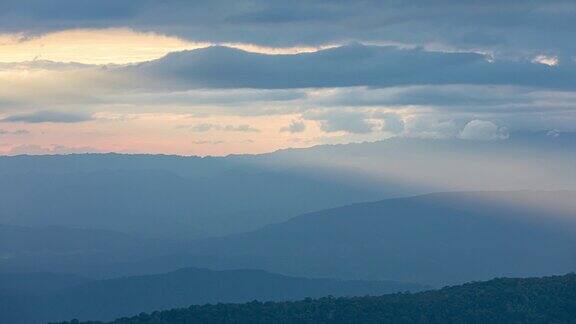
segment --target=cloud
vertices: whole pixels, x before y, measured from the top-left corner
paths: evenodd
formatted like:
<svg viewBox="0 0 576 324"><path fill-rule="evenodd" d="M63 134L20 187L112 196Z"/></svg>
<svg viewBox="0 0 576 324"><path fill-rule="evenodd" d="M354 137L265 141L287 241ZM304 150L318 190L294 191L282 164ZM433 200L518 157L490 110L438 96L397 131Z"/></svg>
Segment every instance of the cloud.
<svg viewBox="0 0 576 324"><path fill-rule="evenodd" d="M446 118L433 114L424 114L409 117L402 123L403 127L403 131L400 135L404 137L439 139L451 139L456 138L468 140L479 140L483 141L496 140L503 140L509 138L509 132L507 128L497 126L494 122L485 120L475 119L466 122L452 118ZM388 120L398 120L399 116L387 113ZM383 129L386 132L386 120Z"/></svg>
<svg viewBox="0 0 576 324"><path fill-rule="evenodd" d="M553 137L551 138L556 138L560 137L561 133L559 131L555 130L551 130L547 132L546 131L546 136Z"/></svg>
<svg viewBox="0 0 576 324"><path fill-rule="evenodd" d="M213 130L217 131L234 132L260 132L260 130L247 124L233 125L219 125L215 124L201 123L202 124L197 124L190 127L185 126L180 128L188 128L194 132L207 132Z"/></svg>
<svg viewBox="0 0 576 324"><path fill-rule="evenodd" d="M44 110L88 116L88 111L104 125L106 116L166 112L199 117L212 116L259 116L292 115L277 125L278 130L296 116L315 110L337 110L367 113L366 120L370 119L374 111L400 113L404 118L421 114L436 114L438 118L446 120L458 118L460 130L467 121L474 119L490 120L500 125L507 125L512 131L529 129L538 130L555 128L564 131L575 130L576 110L573 103L576 99L576 91L509 85L476 85L460 84L422 85L402 85L386 87L363 86L318 88L264 89L239 88L235 89L216 88L212 89L201 88L189 90L179 82L173 87L162 84L163 79L152 79L148 87L133 87L139 80L132 81L129 77L123 76L128 82L123 83L113 82L124 68L113 68L93 70L82 65L66 64L51 64L36 62L31 73L27 64L0 87L0 112L9 117L33 114L33 107L44 107ZM88 72L96 72L99 82L78 81L74 76L78 68L85 73L80 80L91 79ZM551 70L561 69L562 65L554 67L527 62L529 64ZM41 71L43 76L39 79L27 80L30 76ZM379 130L384 121L376 121L374 130ZM59 69L66 71L65 75L59 75ZM109 74L111 78L109 82L103 82ZM252 121L244 120L248 124L252 125ZM331 129L327 124L324 129Z"/></svg>
<svg viewBox="0 0 576 324"><path fill-rule="evenodd" d="M236 141L232 141L214 140L205 140L193 141L192 143L199 145L217 145L222 144L231 143L248 144L255 143L255 141L251 139L243 139L245 140Z"/></svg>
<svg viewBox="0 0 576 324"><path fill-rule="evenodd" d="M434 115L418 115L407 119L405 122L405 131L404 135L407 137L443 139L453 138L457 136L460 128L458 124L454 119L448 118L444 118Z"/></svg>
<svg viewBox="0 0 576 324"><path fill-rule="evenodd" d="M28 130L20 129L13 131L0 129L0 135L26 135L31 133Z"/></svg>
<svg viewBox="0 0 576 324"><path fill-rule="evenodd" d="M507 86L456 84L454 85L415 85L381 88L353 87L343 88L323 93L314 98L318 104L326 106L403 106L438 106L450 109L460 106L465 106L469 109L474 107L504 105L505 104L529 103L533 100L541 101L541 95L537 98L533 95L538 94L535 89L523 87Z"/></svg>
<svg viewBox="0 0 576 324"><path fill-rule="evenodd" d="M260 130L256 128L246 124L241 124L243 125L236 125L238 126L230 125L226 125L226 126L221 129L225 131L240 132L260 132Z"/></svg>
<svg viewBox="0 0 576 324"><path fill-rule="evenodd" d="M487 55L469 52L451 52L429 51L420 48L408 49L391 46L369 46L354 44L309 53L286 55L270 55L246 52L241 50L220 46L172 53L160 59L127 67L123 71L156 84L160 83L176 89L215 88L243 88L266 89L351 87L359 86L390 87L418 85L446 85L457 84L490 86L505 85L570 90L576 90L576 63L562 64L553 68L543 64L536 64L528 60L493 60Z"/></svg>
<svg viewBox="0 0 576 324"><path fill-rule="evenodd" d="M130 113L159 112L187 113L197 115L240 115L245 116L295 114L318 108L344 108L348 109L381 108L434 110L440 112L459 114L470 114L466 119L477 118L502 122L495 114L522 115L533 124L540 120L536 113L546 114L545 120L569 120L575 112L573 103L576 98L576 91L564 88L569 82L556 89L549 88L545 78L536 77L543 86L486 84L442 84L447 80L435 79L433 73L395 67L387 72L376 73L363 79L343 74L341 80L335 80L321 69L318 76L308 77L308 72L314 72L315 67L301 70L302 75L290 81L290 75L279 72L277 79L283 79L287 86L297 86L301 79L306 79L311 88L268 89L250 88L190 88L198 76L203 79L203 69L211 70L210 65L223 66L229 63L202 61L207 64L195 72L185 73L186 80L171 74L148 74L149 78L140 77L131 79L134 73L139 76L141 64L130 68L120 67L96 68L84 65L41 62L5 66L8 72L4 76L0 71L0 110L10 115L23 115L35 107L42 107L46 110L76 113L81 111ZM455 53L432 52L420 49L410 50L392 47L354 45L320 52L295 55L266 55L242 52L234 49L223 49L255 57L255 62L272 57L279 61L300 59L305 63L313 58L314 65L326 64L314 57L340 57L341 63L336 65L357 65L358 73L377 68L379 63L371 64L372 60L384 59L389 55L410 60L410 55L441 56ZM214 70L215 78L227 78L231 80L214 81L214 86L227 86L231 83L241 86L277 87L276 80L267 81L264 71L261 82L253 83L248 72L245 78L220 70ZM522 63L547 72L570 71L569 63L551 67L526 60ZM382 82L393 83L396 78L405 83L423 82L423 84L397 84L377 86L379 79L387 79ZM468 55L484 57L481 61L491 65L484 56L473 53L456 53L464 56ZM374 85L347 86L357 81ZM162 72L164 64L158 60L148 64L157 64ZM422 81L418 81L419 74L431 74ZM187 64L189 55L184 55L184 60L175 65ZM505 123L512 128L521 122L510 123L508 119ZM336 82L337 87L319 87ZM552 128L567 128L551 124ZM517 79L531 79L525 76ZM357 73L351 68L350 74Z"/></svg>
<svg viewBox="0 0 576 324"><path fill-rule="evenodd" d="M191 127L190 128L191 131L196 132L206 132L211 130L215 128L217 125L202 123L203 124L198 124Z"/></svg>
<svg viewBox="0 0 576 324"><path fill-rule="evenodd" d="M559 64L559 61L557 56L551 56L541 55L537 55L532 61L533 63L537 63L546 65L551 66L555 66Z"/></svg>
<svg viewBox="0 0 576 324"><path fill-rule="evenodd" d="M373 115L373 118L383 120L384 123L381 130L394 134L401 134L404 130L404 122L400 115L393 113L377 113Z"/></svg>
<svg viewBox="0 0 576 324"><path fill-rule="evenodd" d="M143 104L158 105L180 105L207 106L222 106L233 107L253 105L257 103L271 104L294 101L306 98L307 94L305 90L297 89L276 89L272 90L258 89L197 89L181 91L173 91L176 89L157 87L151 87L142 91L130 93L122 93L106 99L112 102L116 102L145 105Z"/></svg>
<svg viewBox="0 0 576 324"><path fill-rule="evenodd" d="M280 131L280 132L299 133L305 131L306 127L305 123L301 121L294 120L287 126L281 128Z"/></svg>
<svg viewBox="0 0 576 324"><path fill-rule="evenodd" d="M0 2L0 31L36 34L52 30L85 28L127 27L176 35L197 41L246 43L275 46L342 43L351 40L370 42L397 42L421 45L434 45L463 49L479 49L518 54L541 52L545 49L552 52L573 53L576 46L572 41L572 31L576 29L576 4L569 0L530 1L518 0L498 1L494 0L474 1L441 0L435 1L410 0L402 1L389 0L360 2L351 0L336 1L324 0L287 2L278 0L230 0L196 1L167 0L162 2L146 0L103 0L95 2L88 0L63 0L55 1L35 0L8 0Z"/></svg>
<svg viewBox="0 0 576 324"><path fill-rule="evenodd" d="M495 124L493 122L481 120L473 120L467 123L459 135L459 137L463 139L476 140L500 140L509 138L508 130L504 127L499 127Z"/></svg>
<svg viewBox="0 0 576 324"><path fill-rule="evenodd" d="M53 111L37 111L37 112L22 114L11 115L1 120L0 121L5 122L30 123L44 123L48 122L53 123L75 123L88 121L93 119L90 115L82 113L72 113Z"/></svg>
<svg viewBox="0 0 576 324"><path fill-rule="evenodd" d="M205 145L207 144L212 145L216 145L225 143L224 141L218 140L214 141L202 140L200 141L194 141L191 143L199 145Z"/></svg>
<svg viewBox="0 0 576 324"><path fill-rule="evenodd" d="M67 113L87 116L86 110L95 105L102 103L102 98L114 93L122 92L127 93L131 91L130 84L127 80L121 81L117 78L125 78L119 74L110 73L108 69L76 64L55 63L42 61L36 62L5 64L0 64L0 111L6 113L14 115L29 114L39 111L37 107L42 107L39 113L44 116Z"/></svg>
<svg viewBox="0 0 576 324"><path fill-rule="evenodd" d="M354 134L366 134L371 132L374 125L367 120L368 116L364 112L346 111L332 111L316 112L308 112L302 116L307 119L319 121L321 130L328 133L341 131Z"/></svg>
<svg viewBox="0 0 576 324"><path fill-rule="evenodd" d="M176 37L150 32L140 32L127 28L104 28L102 29L74 29L52 32L34 37L21 37L21 35L7 34L0 33L0 66L5 62L37 62L41 61L64 62L73 62L98 65L125 64L148 61L159 58L171 52L201 48L215 45L214 43L189 41ZM224 45L249 51L273 54L282 54L308 52L315 51L326 46L267 47L250 44L233 43L224 43Z"/></svg>
<svg viewBox="0 0 576 324"><path fill-rule="evenodd" d="M23 154L34 155L41 155L64 154L70 154L93 153L103 152L95 148L83 146L84 147L71 147L63 145L57 145L57 144L45 146L33 144L25 144L12 147L8 153L10 155L19 155Z"/></svg>

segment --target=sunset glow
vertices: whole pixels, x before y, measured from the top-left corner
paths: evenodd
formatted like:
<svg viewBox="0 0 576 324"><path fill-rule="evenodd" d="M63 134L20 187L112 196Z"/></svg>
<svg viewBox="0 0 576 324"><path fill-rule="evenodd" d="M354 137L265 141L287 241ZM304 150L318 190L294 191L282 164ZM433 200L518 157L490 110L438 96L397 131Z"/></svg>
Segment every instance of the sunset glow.
<svg viewBox="0 0 576 324"><path fill-rule="evenodd" d="M303 147L321 144L374 141L395 136L423 138L506 139L511 132L541 130L573 131L576 119L572 105L576 96L572 83L576 61L552 48L531 48L516 52L478 43L470 44L447 38L431 37L424 41L402 32L366 34L344 33L339 37L324 33L323 21L294 34L290 30L301 25L273 29L284 36L271 35L266 20L245 21L234 15L218 18L221 23L211 26L209 22L195 24L176 15L166 24L154 25L155 18L164 19L161 12L145 11L125 25L111 21L79 23L35 29L20 28L0 30L0 154L84 151L148 152L193 155L224 155L234 153L262 153L290 147ZM193 133L174 120L189 125L203 123L213 125L209 130ZM194 17L201 20L203 15L193 10ZM361 29L365 20L354 23Z"/></svg>

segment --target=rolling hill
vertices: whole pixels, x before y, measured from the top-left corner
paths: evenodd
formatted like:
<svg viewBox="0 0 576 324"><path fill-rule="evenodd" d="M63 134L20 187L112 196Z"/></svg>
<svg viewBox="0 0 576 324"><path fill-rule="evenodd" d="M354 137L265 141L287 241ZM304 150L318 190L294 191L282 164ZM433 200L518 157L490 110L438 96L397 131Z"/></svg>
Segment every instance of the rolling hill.
<svg viewBox="0 0 576 324"><path fill-rule="evenodd" d="M0 262L0 272L39 272L72 273L97 279L161 273L187 267L201 267L213 269L259 269L293 276L338 278L350 280L387 280L419 283L435 287L502 276L538 276L565 273L576 269L576 194L572 191L518 191L514 192L462 192L442 193L357 204L300 215L288 221L267 226L259 230L216 238L185 241L146 240L115 232L53 227L42 228L0 227L3 258Z"/></svg>
<svg viewBox="0 0 576 324"><path fill-rule="evenodd" d="M153 275L124 277L106 280L84 281L74 285L69 285L70 281L75 280L76 276L41 274L17 275L21 278L29 277L39 288L34 292L26 282L20 281L19 290L16 282L9 290L0 289L1 308L0 323L34 323L68 319L73 318L110 320L117 317L159 309L179 307L194 304L229 302L245 302L254 300L269 301L295 300L308 297L377 295L402 291L418 291L427 288L421 285L393 282L347 281L324 279L309 279L285 276L258 270L243 270L215 271L205 269L187 268L167 273ZM52 282L56 277L62 285L61 289L43 289L49 285L56 286ZM3 274L0 278L9 278Z"/></svg>
<svg viewBox="0 0 576 324"><path fill-rule="evenodd" d="M103 264L110 264L136 261L145 258L155 257L170 253L178 246L175 241L163 240L143 239L122 233L113 231L52 226L31 227L8 225L0 225L0 273L56 272L61 273L80 273L84 275L99 277L98 272Z"/></svg>
<svg viewBox="0 0 576 324"><path fill-rule="evenodd" d="M398 294L375 297L333 298L309 299L293 302L254 302L239 304L196 305L185 308L157 312L118 319L109 323L122 324L141 324L164 323L180 324L205 323L574 323L576 316L576 275L570 274L563 276L521 279L501 278L483 282L478 282L413 294Z"/></svg>
<svg viewBox="0 0 576 324"><path fill-rule="evenodd" d="M380 193L372 188L346 184L339 180L333 181L327 177L313 176L301 170L268 171L226 170L216 176L182 176L166 170L96 170L98 171L55 174L35 172L0 176L0 223L24 226L57 226L118 231L140 237L188 239L223 235L256 229L266 224L282 221L304 212L380 197ZM137 157L123 157L137 160ZM295 199L301 203L292 204Z"/></svg>
<svg viewBox="0 0 576 324"><path fill-rule="evenodd" d="M201 265L213 268L243 267L256 268L293 275L375 280L396 280L429 284L439 286L475 280L484 280L500 276L537 276L565 273L576 269L576 192L568 191L550 192L519 191L515 192L465 192L443 193L357 204L302 215L285 222L269 226L257 231L220 238L193 241L187 247L191 255L210 255L219 261Z"/></svg>

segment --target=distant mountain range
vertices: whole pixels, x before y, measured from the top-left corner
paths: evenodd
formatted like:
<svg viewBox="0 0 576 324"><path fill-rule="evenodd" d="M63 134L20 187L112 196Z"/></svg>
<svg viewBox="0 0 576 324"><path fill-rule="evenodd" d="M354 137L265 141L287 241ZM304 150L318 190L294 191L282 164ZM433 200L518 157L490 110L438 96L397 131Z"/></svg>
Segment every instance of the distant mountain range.
<svg viewBox="0 0 576 324"><path fill-rule="evenodd" d="M179 250L179 246L176 241L143 239L115 231L71 228L58 226L28 227L9 225L0 225L0 273L27 272L43 272L48 271L64 273L81 273L85 275L99 277L98 273L102 271L102 266L108 264L118 264L118 271L122 270L120 264L173 253ZM161 265L159 269L148 269L152 272L162 272Z"/></svg>
<svg viewBox="0 0 576 324"><path fill-rule="evenodd" d="M301 213L361 200L379 198L379 194L373 187L342 183L342 179L331 180L321 175L305 174L305 170L254 171L232 170L213 176L182 176L166 170L97 170L97 171L56 174L37 172L0 176L0 223L25 226L60 226L119 231L142 237L187 239L222 235L256 229L266 224L282 221ZM139 158L128 156L117 157L110 155L108 159L103 156L95 159L113 160L117 158L130 160ZM89 157L53 157L57 159L83 159Z"/></svg>
<svg viewBox="0 0 576 324"><path fill-rule="evenodd" d="M214 268L241 267L257 268L294 275L340 277L338 278L386 279L440 285L493 278L499 276L534 276L565 273L576 269L576 191L547 192L519 191L515 192L469 192L441 193L358 204L306 214L253 232L219 238L194 241L186 249L192 255L212 255L220 261L202 265Z"/></svg>
<svg viewBox="0 0 576 324"><path fill-rule="evenodd" d="M188 268L168 273L154 275L125 277L107 280L93 281L72 275L60 275L44 273L20 274L0 274L0 323L42 323L72 318L110 320L117 317L161 309L179 307L195 304L230 302L245 302L254 300L267 301L279 301L300 299L309 297L378 295L394 292L424 290L425 286L392 282L344 281L325 279L309 279L284 276L257 270L243 270L215 271L193 268Z"/></svg>
<svg viewBox="0 0 576 324"><path fill-rule="evenodd" d="M0 272L18 272L45 271L61 273L73 273L94 278L109 278L132 275L160 273L193 266L215 269L260 269L294 276L373 280L393 280L439 286L475 280L484 280L499 276L535 276L565 273L576 269L576 191L518 191L514 192L465 192L441 193L356 204L302 215L285 222L267 226L259 230L217 238L182 241L140 239L114 232L51 227L43 228L26 228L0 225L0 251L3 255L0 265Z"/></svg>
<svg viewBox="0 0 576 324"><path fill-rule="evenodd" d="M0 157L0 224L27 226L57 226L118 231L141 237L189 239L228 235L257 229L265 225L284 221L303 213L360 202L443 191L486 190L576 190L576 166L573 153L576 149L576 136L571 133L551 133L512 134L510 139L499 141L444 140L396 138L370 143L318 146L306 149L289 149L261 155L234 155L223 157L189 157L157 155L88 154L69 155Z"/></svg>
<svg viewBox="0 0 576 324"><path fill-rule="evenodd" d="M502 277L522 277L561 274L576 270L576 145L573 134L527 134L501 141L429 140L400 138L377 142L281 151L268 154L209 158L145 155L98 154L0 157L0 323L32 323L77 318L110 320L116 317L194 304L262 300L292 300L310 297L378 294ZM303 318L310 321L337 312L316 313L317 304L252 304L272 308L269 316L299 316L300 307L313 306ZM443 319L486 319L475 313L479 304L469 305L470 317L437 317ZM222 319L213 308L191 308L196 314ZM419 302L409 302L407 313L393 313L409 321ZM229 318L245 318L244 306L239 306ZM442 301L423 315L432 317L444 305ZM319 307L331 309L335 299L323 299ZM286 314L276 315L278 305L289 308ZM389 313L386 307L384 313L376 310L374 321ZM154 320L160 313L133 320ZM449 289L429 296L435 300ZM454 303L470 300L459 296ZM519 317L531 319L531 311ZM523 307L528 304L516 303L510 307Z"/></svg>
<svg viewBox="0 0 576 324"><path fill-rule="evenodd" d="M72 274L60 274L36 272L37 273L12 273L0 274L0 292L6 294L11 293L20 294L41 295L54 292L58 290L75 286L92 281L93 280Z"/></svg>
<svg viewBox="0 0 576 324"><path fill-rule="evenodd" d="M576 316L576 275L570 274L563 276L521 279L496 279L485 282L477 282L431 291L409 294L398 294L375 297L334 298L309 299L300 301L268 303L253 302L241 304L195 305L184 308L137 315L133 317L118 319L110 323L119 324L141 324L164 323L178 324L209 323L395 323L574 323Z"/></svg>

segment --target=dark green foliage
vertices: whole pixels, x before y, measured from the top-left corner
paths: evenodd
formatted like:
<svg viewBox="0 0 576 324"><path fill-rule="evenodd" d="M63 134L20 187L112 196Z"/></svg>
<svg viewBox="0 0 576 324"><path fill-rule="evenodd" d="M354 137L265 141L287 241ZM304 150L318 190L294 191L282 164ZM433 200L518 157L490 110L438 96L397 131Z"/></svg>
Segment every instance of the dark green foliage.
<svg viewBox="0 0 576 324"><path fill-rule="evenodd" d="M496 279L485 282L475 282L433 291L412 294L404 293L373 297L335 298L308 299L295 302L253 302L241 304L225 304L194 306L187 308L156 312L149 314L142 314L129 318L122 318L112 322L118 324L200 323L576 323L576 274L561 276L524 279Z"/></svg>

